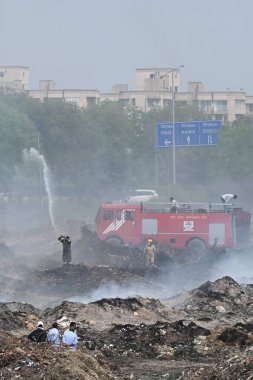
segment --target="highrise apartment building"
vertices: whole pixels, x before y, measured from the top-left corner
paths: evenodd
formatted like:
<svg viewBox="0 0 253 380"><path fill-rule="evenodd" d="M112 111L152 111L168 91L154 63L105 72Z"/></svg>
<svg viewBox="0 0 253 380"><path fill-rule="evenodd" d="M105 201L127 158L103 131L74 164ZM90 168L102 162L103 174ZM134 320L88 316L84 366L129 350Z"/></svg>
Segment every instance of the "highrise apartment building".
<svg viewBox="0 0 253 380"><path fill-rule="evenodd" d="M14 90L19 90L23 91L29 89L29 69L28 67L18 66L0 66L0 87L4 88L8 88Z"/></svg>
<svg viewBox="0 0 253 380"><path fill-rule="evenodd" d="M189 82L187 91L180 91L180 79L181 73L179 68L140 68L136 69L136 84L134 90L130 90L127 84L119 84L113 85L111 91L107 93L102 93L96 89L58 89L54 80L42 80L40 81L38 90L29 90L29 68L20 66L0 66L0 87L8 88L19 91L27 91L30 96L42 102L46 100L60 100L74 105L78 107L84 108L107 100L120 102L124 106L134 106L146 112L154 108L162 108L171 107L173 95L175 96L175 106L181 107L194 104L211 119L219 119L225 122L232 122L244 115L253 115L253 96L249 96L243 91L206 91L202 82Z"/></svg>

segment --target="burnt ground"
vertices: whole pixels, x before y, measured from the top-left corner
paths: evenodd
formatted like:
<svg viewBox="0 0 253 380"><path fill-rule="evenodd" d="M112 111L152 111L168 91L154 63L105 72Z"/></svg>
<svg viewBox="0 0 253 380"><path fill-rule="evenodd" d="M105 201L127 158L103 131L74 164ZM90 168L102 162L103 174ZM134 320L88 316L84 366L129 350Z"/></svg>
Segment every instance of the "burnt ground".
<svg viewBox="0 0 253 380"><path fill-rule="evenodd" d="M75 234L75 224L70 234L76 238L73 244L74 265L61 266L61 248L53 239L56 233L34 230L18 239L12 236L0 243L0 255L2 264L0 271L0 378L5 379L104 379L138 379L142 380L159 379L201 379L224 380L239 379L244 380L253 378L253 310L251 274L252 262L251 252L236 253L232 256L213 258L165 260L167 264L150 271L145 268L141 252L137 250L123 252L98 241L93 233L84 228L82 234ZM62 333L72 319L78 322L77 330L79 338L78 351L73 353L61 348L56 352L46 344L38 346L28 341L26 336L42 318L46 329L50 327L53 321L58 321Z"/></svg>

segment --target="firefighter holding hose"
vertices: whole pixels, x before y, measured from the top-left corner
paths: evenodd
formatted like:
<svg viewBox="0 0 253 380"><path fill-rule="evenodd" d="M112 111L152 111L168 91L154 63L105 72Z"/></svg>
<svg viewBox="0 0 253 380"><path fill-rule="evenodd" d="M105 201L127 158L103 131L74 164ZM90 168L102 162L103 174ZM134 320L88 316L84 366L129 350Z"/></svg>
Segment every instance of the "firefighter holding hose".
<svg viewBox="0 0 253 380"><path fill-rule="evenodd" d="M146 260L146 266L150 268L155 266L155 259L157 251L152 239L148 239L147 244L144 249L144 253Z"/></svg>
<svg viewBox="0 0 253 380"><path fill-rule="evenodd" d="M72 260L71 245L71 240L69 236L64 236L62 235L57 239L62 243L63 247L63 254L62 258L63 260L63 264L72 264Z"/></svg>

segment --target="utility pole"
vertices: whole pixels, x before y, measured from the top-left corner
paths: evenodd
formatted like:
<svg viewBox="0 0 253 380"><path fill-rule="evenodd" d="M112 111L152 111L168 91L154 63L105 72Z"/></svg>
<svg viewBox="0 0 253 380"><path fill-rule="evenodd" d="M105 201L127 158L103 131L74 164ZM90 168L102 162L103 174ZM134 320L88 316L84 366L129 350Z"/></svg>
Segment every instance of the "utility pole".
<svg viewBox="0 0 253 380"><path fill-rule="evenodd" d="M182 67L183 69L184 65L181 65L176 68L170 69L172 70L168 71L172 73L172 91L171 89L172 97L172 115L173 143L172 150L173 148L173 155L172 159L173 163L173 184L175 187L176 183L176 137L175 118L175 95L174 80L174 76L175 72L178 72Z"/></svg>
<svg viewBox="0 0 253 380"><path fill-rule="evenodd" d="M173 136L173 185L176 185L176 147L175 130L175 100L174 81L174 75L175 69L173 69L172 72L172 118Z"/></svg>
<svg viewBox="0 0 253 380"><path fill-rule="evenodd" d="M174 78L175 72L179 72L181 67L182 69L184 66L185 65L181 65L175 68L172 68L166 72L166 73L161 76L161 79L165 77L169 74L171 73L172 75L172 84L171 88L172 104L172 128L173 134L172 147L173 153L172 158L173 164L172 162L173 172L173 184L175 187L176 183L176 137L175 118L175 83ZM170 91L170 88L167 89Z"/></svg>

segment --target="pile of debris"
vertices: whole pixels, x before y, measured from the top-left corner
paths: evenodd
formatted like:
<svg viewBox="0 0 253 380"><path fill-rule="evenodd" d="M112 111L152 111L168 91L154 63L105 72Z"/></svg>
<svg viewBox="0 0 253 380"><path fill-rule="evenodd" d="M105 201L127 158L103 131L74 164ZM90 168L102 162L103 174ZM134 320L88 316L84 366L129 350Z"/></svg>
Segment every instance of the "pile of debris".
<svg viewBox="0 0 253 380"><path fill-rule="evenodd" d="M221 323L225 323L232 325L238 322L249 322L253 317L253 301L246 288L240 285L229 276L226 276L213 282L209 281L198 287L198 288L174 297L166 301L166 305L170 305L183 310L189 314L194 321L202 322L202 326L210 326L207 328L213 328L218 327Z"/></svg>
<svg viewBox="0 0 253 380"><path fill-rule="evenodd" d="M102 359L96 359L86 352L79 350L80 351L70 352L63 348L56 350L52 349L48 343L38 345L23 339L16 339L0 331L0 340L1 344L0 353L0 357L1 379L27 379L35 380L39 379L56 380L61 380L65 379L72 380L92 380L95 378L103 380L112 379L116 380L127 379L117 366L111 364Z"/></svg>
<svg viewBox="0 0 253 380"><path fill-rule="evenodd" d="M136 247L132 247L122 246L120 247L109 244L105 241L99 240L95 232L92 232L87 225L83 225L81 231L81 237L73 246L73 252L75 252L75 260L85 263L85 265L93 266L96 265L107 265L111 267L122 268L126 269L132 272L136 272L143 271L144 267L143 256L143 249Z"/></svg>
<svg viewBox="0 0 253 380"><path fill-rule="evenodd" d="M108 283L120 283L121 286L128 285L132 282L139 282L143 281L143 276L133 273L123 269L107 266L102 266L90 267L80 264L77 265L66 265L61 267L40 271L35 271L31 273L29 281L31 288L38 290L40 294L46 294L50 293L56 295L63 295L67 298L77 295L87 295L92 291L99 288L102 285Z"/></svg>
<svg viewBox="0 0 253 380"><path fill-rule="evenodd" d="M186 325L180 320L174 323L162 322L157 322L154 324L147 325L143 323L137 326L129 324L125 325L117 325L108 330L105 330L99 334L93 331L92 338L85 336L86 347L96 349L103 353L106 357L113 358L125 357L136 358L154 358L160 360L174 359L183 357L192 359L199 357L199 353L195 350L195 345L194 340L199 336L208 336L211 332L192 323Z"/></svg>
<svg viewBox="0 0 253 380"><path fill-rule="evenodd" d="M218 358L216 363L211 365L196 369L186 371L176 379L178 380L230 380L234 379L243 380L252 380L253 366L252 348L249 348L243 351L243 352L237 349L233 349L233 354L226 352L221 352Z"/></svg>
<svg viewBox="0 0 253 380"><path fill-rule="evenodd" d="M88 331L92 335L96 330L100 335L103 330L109 329L118 324L129 324L137 326L144 323L149 325L154 324L159 320L162 320L170 323L175 322L180 318L185 318L186 314L185 313L163 305L157 300L151 299L145 299L141 297L133 297L125 299L120 298L108 299L104 299L87 304L64 301L60 305L53 308L47 308L43 313L43 317L45 320L52 321L56 320L62 323L63 321L68 322L74 319L79 322L79 328L89 329L92 325L92 331ZM86 334L86 330L84 330L84 335Z"/></svg>
<svg viewBox="0 0 253 380"><path fill-rule="evenodd" d="M121 298L103 298L94 302L87 303L63 301L59 305L42 310L28 304L11 302L0 304L0 356L1 378L6 379L80 379L140 379L148 380L155 376L167 377L173 380L212 380L249 379L253 371L253 362L251 358L253 349L253 327L252 286L241 285L227 276L213 282L206 282L195 289L166 300L165 304L156 299L139 297ZM34 272L31 278L31 289L36 286L45 292L49 291L55 297L61 291L62 297L69 293L69 289L83 294L103 283L104 279L122 282L135 279L139 276L117 268L101 267L88 267L80 264L66 267ZM25 338L41 319L47 330L55 320L59 323L61 334L73 319L77 322L77 332L79 337L78 350L72 353L62 348L54 351L48 344L36 345ZM152 364L153 368L144 366L147 361Z"/></svg>

